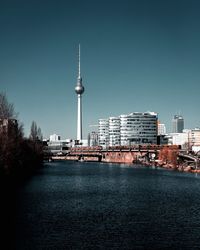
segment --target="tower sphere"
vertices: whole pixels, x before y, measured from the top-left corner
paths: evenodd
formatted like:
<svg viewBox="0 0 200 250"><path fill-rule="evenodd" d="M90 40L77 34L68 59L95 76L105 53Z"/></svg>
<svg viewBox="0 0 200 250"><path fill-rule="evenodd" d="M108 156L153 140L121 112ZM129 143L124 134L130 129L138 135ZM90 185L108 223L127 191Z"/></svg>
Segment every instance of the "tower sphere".
<svg viewBox="0 0 200 250"><path fill-rule="evenodd" d="M81 85L77 85L75 88L75 92L78 94L83 94L84 90L84 87Z"/></svg>

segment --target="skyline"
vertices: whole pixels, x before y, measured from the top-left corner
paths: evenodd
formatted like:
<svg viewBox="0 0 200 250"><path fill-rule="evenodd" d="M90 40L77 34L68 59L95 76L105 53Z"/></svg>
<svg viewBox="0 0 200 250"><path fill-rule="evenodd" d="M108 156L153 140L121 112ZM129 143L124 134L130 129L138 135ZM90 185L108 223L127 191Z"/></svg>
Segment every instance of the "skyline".
<svg viewBox="0 0 200 250"><path fill-rule="evenodd" d="M153 111L158 113L159 120L166 125L168 133L172 129L172 117L180 112L185 121L185 128L192 128L200 126L199 105L200 75L199 71L200 45L200 36L199 31L200 19L199 15L200 5L199 1L162 1L154 0L149 3L149 1L88 1L48 1L47 5L45 1L12 1L0 3L0 26L1 30L0 49L0 91L6 92L9 101L15 105L15 109L19 114L19 120L24 123L25 135L29 134L31 123L35 119L45 138L54 133L60 134L62 138L76 138L77 98L74 88L77 79L78 57L77 49L80 42L81 46L81 71L86 92L83 99L83 138L87 138L87 134L92 130L89 125L98 123L98 119L134 112L140 112Z"/></svg>

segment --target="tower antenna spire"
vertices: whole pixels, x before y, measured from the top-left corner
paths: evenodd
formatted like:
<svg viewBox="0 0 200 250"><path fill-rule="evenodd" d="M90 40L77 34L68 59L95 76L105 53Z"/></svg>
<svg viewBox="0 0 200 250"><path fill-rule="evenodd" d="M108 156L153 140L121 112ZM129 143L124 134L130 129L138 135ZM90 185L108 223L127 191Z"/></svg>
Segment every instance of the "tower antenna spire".
<svg viewBox="0 0 200 250"><path fill-rule="evenodd" d="M80 42L79 44L79 51L78 64L78 78L80 79L81 78L81 74L80 61L80 56L81 58L80 52L81 54L80 47Z"/></svg>

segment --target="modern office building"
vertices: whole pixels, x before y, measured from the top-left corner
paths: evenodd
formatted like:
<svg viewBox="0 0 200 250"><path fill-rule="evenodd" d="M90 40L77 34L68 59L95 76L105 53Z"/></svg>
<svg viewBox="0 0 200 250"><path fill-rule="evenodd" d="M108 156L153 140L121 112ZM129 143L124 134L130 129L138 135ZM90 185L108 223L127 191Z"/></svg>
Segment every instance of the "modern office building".
<svg viewBox="0 0 200 250"><path fill-rule="evenodd" d="M84 88L82 84L82 79L80 69L80 43L79 45L79 51L78 68L78 75L76 87L75 86L75 91L78 97L78 102L77 119L77 139L81 144L82 138L82 95L84 92Z"/></svg>
<svg viewBox="0 0 200 250"><path fill-rule="evenodd" d="M156 144L157 142L157 123L158 117L157 119L157 114L153 112L147 112L143 113L137 112L135 112L128 115L121 115L120 118L120 129L121 145L125 145L144 144Z"/></svg>
<svg viewBox="0 0 200 250"><path fill-rule="evenodd" d="M180 115L174 115L173 119L172 120L172 133L182 133L184 128L184 120L182 116Z"/></svg>
<svg viewBox="0 0 200 250"><path fill-rule="evenodd" d="M136 112L126 115L121 115L118 117L111 117L108 119L99 119L99 145L106 147L107 146L119 146L117 145L127 146L137 144L157 144L157 114L153 112L147 112L143 113Z"/></svg>
<svg viewBox="0 0 200 250"><path fill-rule="evenodd" d="M98 128L99 144L100 146L107 147L109 144L109 120L107 119L99 119Z"/></svg>
<svg viewBox="0 0 200 250"><path fill-rule="evenodd" d="M109 127L108 131L109 139L109 146L119 146L120 144L120 118L118 117L110 117L109 120Z"/></svg>

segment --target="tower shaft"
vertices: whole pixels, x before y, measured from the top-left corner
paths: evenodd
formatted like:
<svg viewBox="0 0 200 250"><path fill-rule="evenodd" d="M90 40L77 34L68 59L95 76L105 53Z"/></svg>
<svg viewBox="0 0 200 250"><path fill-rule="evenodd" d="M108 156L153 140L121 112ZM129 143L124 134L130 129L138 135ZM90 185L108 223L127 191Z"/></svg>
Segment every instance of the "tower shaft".
<svg viewBox="0 0 200 250"><path fill-rule="evenodd" d="M80 141L82 140L82 98L81 94L78 94L78 103L77 118L77 140Z"/></svg>

